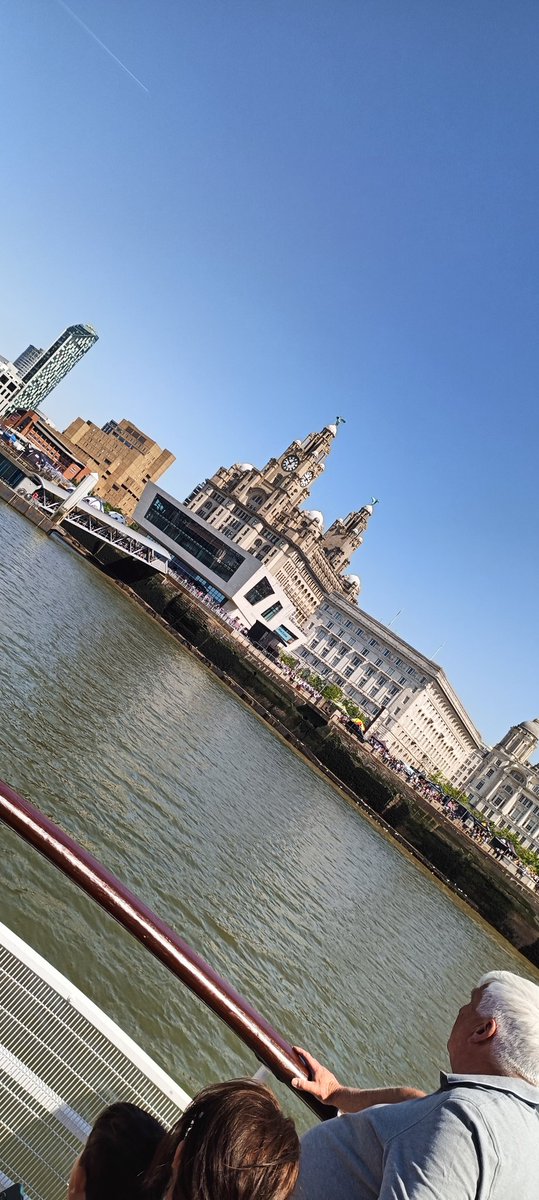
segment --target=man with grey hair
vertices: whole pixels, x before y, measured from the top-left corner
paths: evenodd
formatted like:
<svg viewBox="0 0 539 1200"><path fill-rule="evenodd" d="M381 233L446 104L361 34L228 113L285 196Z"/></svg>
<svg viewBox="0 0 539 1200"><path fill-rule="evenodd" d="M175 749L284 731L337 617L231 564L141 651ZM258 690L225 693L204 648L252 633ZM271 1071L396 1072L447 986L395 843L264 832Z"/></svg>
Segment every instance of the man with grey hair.
<svg viewBox="0 0 539 1200"><path fill-rule="evenodd" d="M310 1130L303 1138L300 1176L294 1200L537 1200L539 1189L539 985L509 972L496 970L482 977L467 1003L460 1010L449 1037L448 1048L452 1074L441 1076L441 1088L430 1096L408 1087L370 1091L343 1087L333 1075L306 1052L298 1048L311 1068L312 1080L294 1079L296 1089L306 1091L340 1110L341 1115Z"/></svg>

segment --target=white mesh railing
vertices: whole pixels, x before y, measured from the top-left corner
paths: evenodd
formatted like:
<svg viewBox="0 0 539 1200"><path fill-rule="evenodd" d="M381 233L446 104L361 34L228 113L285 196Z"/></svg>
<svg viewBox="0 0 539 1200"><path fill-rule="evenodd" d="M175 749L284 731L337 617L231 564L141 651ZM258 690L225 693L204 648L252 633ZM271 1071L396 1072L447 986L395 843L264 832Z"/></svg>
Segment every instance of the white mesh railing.
<svg viewBox="0 0 539 1200"><path fill-rule="evenodd" d="M67 1182L72 1165L101 1109L115 1100L131 1101L154 1113L166 1126L178 1119L190 1097L93 1003L6 927L0 924L0 1188L13 1181L22 1182L31 1200L65 1200Z"/></svg>

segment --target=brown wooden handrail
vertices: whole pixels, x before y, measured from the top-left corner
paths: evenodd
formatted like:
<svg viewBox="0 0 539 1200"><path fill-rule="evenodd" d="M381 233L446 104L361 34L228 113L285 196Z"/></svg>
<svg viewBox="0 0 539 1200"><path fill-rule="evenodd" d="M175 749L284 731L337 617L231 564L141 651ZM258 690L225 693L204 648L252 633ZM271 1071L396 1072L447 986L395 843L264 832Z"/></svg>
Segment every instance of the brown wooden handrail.
<svg viewBox="0 0 539 1200"><path fill-rule="evenodd" d="M69 835L0 779L0 819L41 853L111 915L229 1026L275 1077L289 1086L292 1078L298 1076L309 1077L305 1066L292 1047L271 1025L200 957L187 943L120 881ZM295 1092L323 1121L335 1115L335 1109L322 1103L307 1093Z"/></svg>

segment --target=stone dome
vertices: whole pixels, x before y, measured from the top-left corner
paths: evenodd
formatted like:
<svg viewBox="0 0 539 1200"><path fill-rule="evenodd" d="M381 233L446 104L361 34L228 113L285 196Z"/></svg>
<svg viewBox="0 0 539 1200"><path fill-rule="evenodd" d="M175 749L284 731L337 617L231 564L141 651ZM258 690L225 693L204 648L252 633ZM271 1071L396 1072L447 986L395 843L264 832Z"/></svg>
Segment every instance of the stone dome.
<svg viewBox="0 0 539 1200"><path fill-rule="evenodd" d="M539 740L539 718L536 718L522 724L524 729L525 729L535 737Z"/></svg>
<svg viewBox="0 0 539 1200"><path fill-rule="evenodd" d="M334 424L327 424L325 428L334 436L336 436L337 432L337 426Z"/></svg>
<svg viewBox="0 0 539 1200"><path fill-rule="evenodd" d="M304 516L321 527L323 526L323 514L318 510L304 510Z"/></svg>
<svg viewBox="0 0 539 1200"><path fill-rule="evenodd" d="M254 469L252 464L246 463L240 463L242 464L238 464L238 469L244 472L246 472Z"/></svg>
<svg viewBox="0 0 539 1200"><path fill-rule="evenodd" d="M349 582L355 585L360 585L360 579L357 575L353 574L349 574L346 578L347 578Z"/></svg>
<svg viewBox="0 0 539 1200"><path fill-rule="evenodd" d="M364 506L364 511L368 512L370 516L373 512L373 506L370 504L368 504Z"/></svg>

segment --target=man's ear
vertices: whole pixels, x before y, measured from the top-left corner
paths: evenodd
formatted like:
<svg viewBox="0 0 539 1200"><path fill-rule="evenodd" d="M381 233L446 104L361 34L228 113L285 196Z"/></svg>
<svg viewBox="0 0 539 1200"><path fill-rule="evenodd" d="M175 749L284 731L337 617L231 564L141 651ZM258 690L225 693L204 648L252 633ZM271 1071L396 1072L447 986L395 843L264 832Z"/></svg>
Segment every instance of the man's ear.
<svg viewBox="0 0 539 1200"><path fill-rule="evenodd" d="M70 1176L68 1190L68 1200L85 1200L86 1190L86 1170L79 1157L74 1164Z"/></svg>
<svg viewBox="0 0 539 1200"><path fill-rule="evenodd" d="M495 1019L491 1017L485 1019L473 1032L470 1039L473 1043L481 1043L489 1040L494 1036L497 1031L497 1024Z"/></svg>

